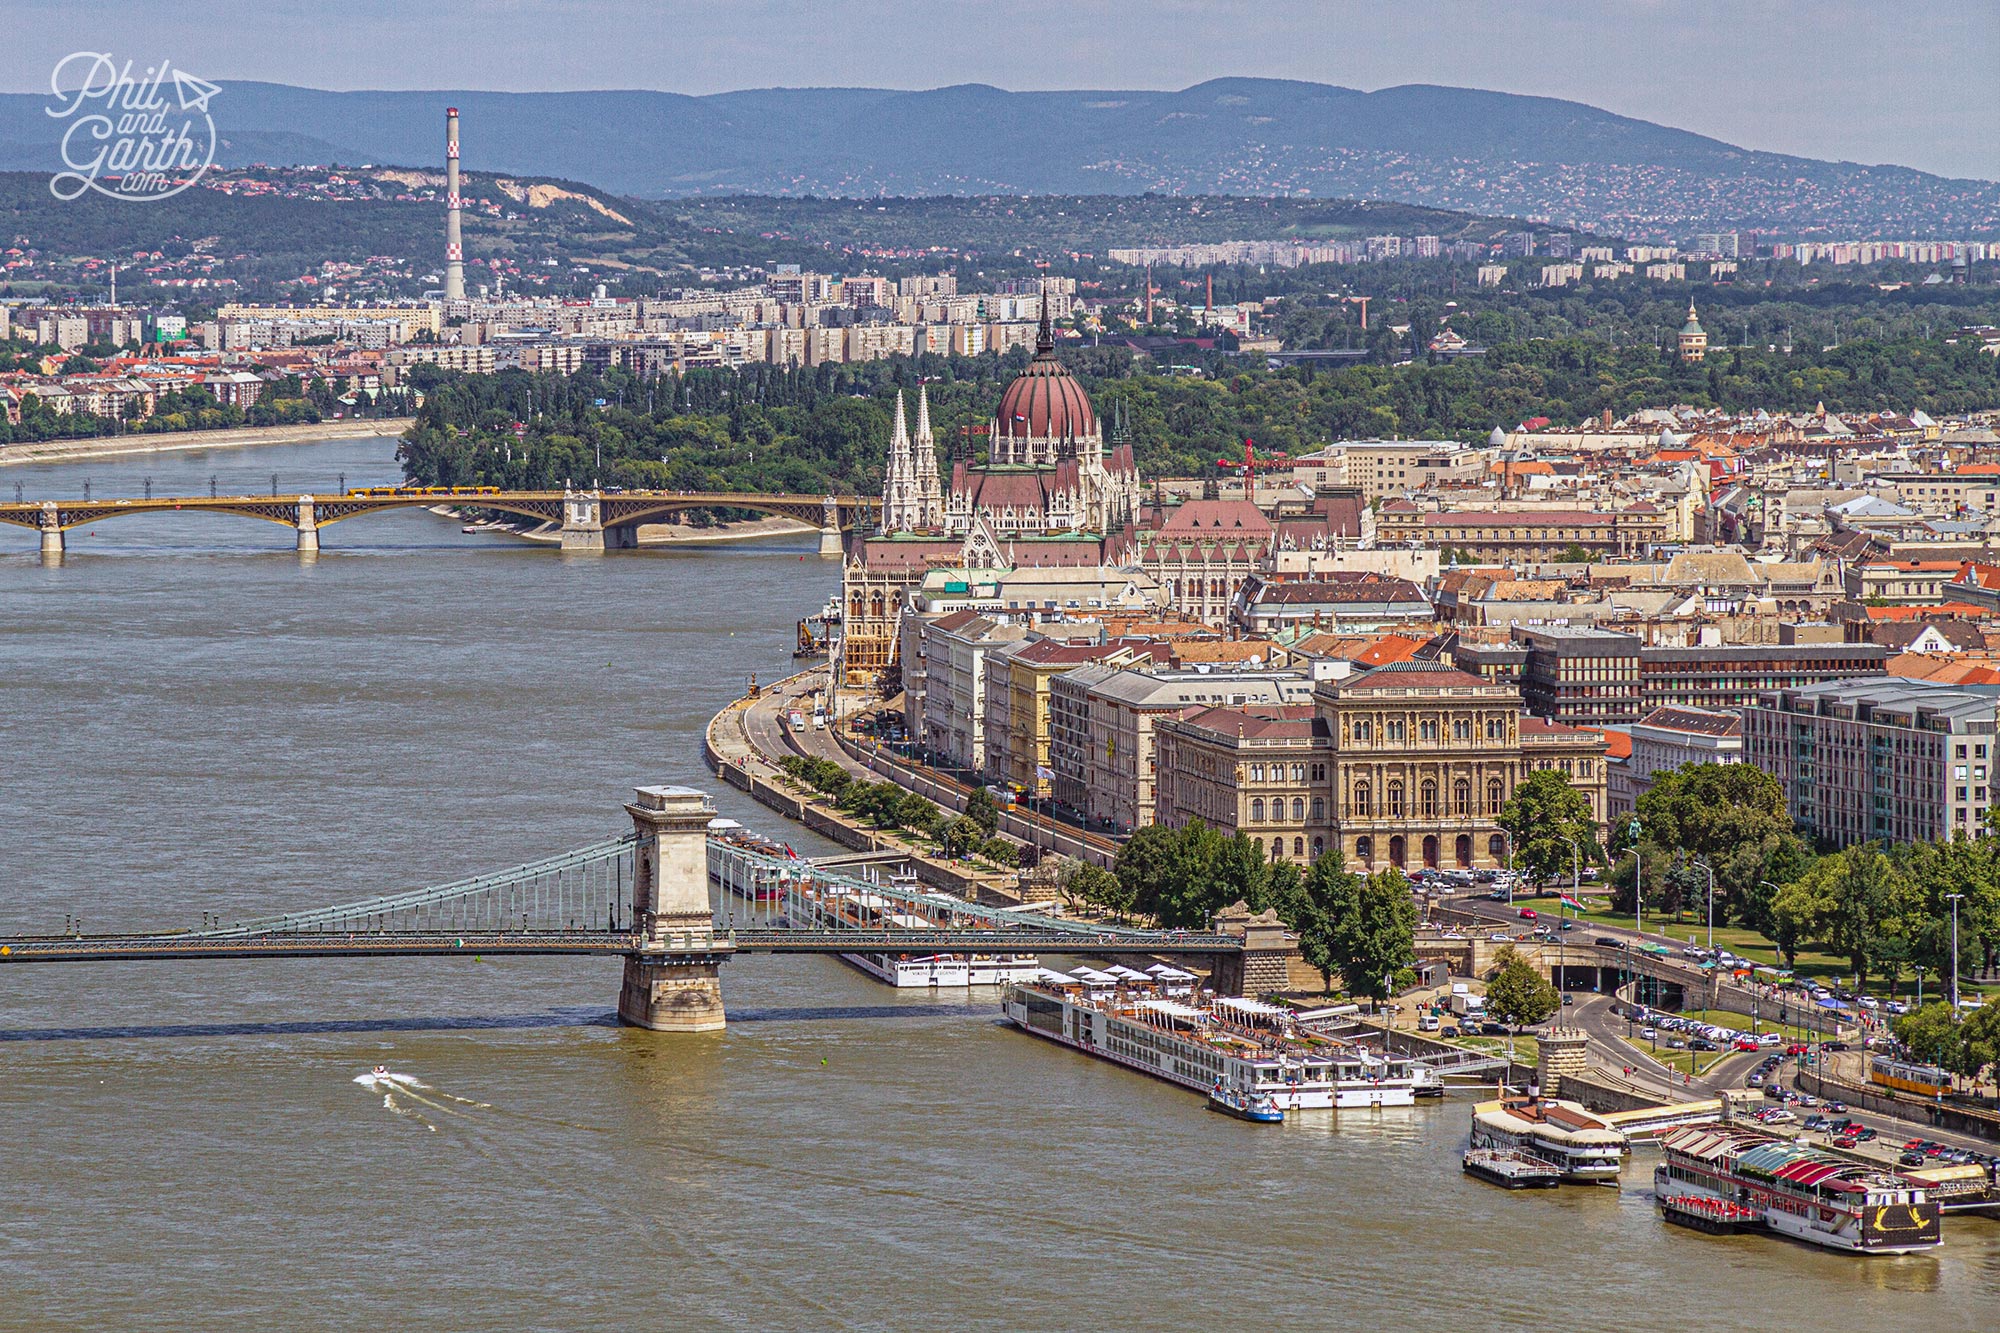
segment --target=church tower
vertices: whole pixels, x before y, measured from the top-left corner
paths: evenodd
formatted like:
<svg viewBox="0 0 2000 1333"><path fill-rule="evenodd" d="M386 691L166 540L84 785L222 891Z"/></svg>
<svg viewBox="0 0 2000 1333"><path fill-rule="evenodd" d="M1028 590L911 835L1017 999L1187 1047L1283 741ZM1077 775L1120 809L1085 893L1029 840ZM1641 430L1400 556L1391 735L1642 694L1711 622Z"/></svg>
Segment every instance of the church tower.
<svg viewBox="0 0 2000 1333"><path fill-rule="evenodd" d="M909 530L917 525L920 516L916 493L916 478L903 395L899 389L894 410L894 426L885 474L882 504L881 530L890 533Z"/></svg>
<svg viewBox="0 0 2000 1333"><path fill-rule="evenodd" d="M944 506L937 466L936 451L928 409L927 388L920 383L917 425L913 446L914 498L917 512L915 526L928 530L941 530L944 526Z"/></svg>

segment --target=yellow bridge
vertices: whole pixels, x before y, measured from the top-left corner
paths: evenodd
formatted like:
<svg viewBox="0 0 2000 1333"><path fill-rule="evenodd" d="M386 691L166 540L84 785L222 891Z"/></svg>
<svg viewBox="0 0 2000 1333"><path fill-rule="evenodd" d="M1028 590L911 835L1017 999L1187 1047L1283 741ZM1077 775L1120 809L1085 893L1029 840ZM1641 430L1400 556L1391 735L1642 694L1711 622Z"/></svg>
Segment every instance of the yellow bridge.
<svg viewBox="0 0 2000 1333"><path fill-rule="evenodd" d="M839 558L844 534L873 521L879 511L879 498L757 493L596 490L514 491L482 487L379 487L328 495L131 498L0 502L0 522L39 530L43 555L61 557L69 529L129 515L198 512L238 515L283 525L296 531L298 551L318 551L320 529L328 524L363 515L412 508L450 507L505 512L560 527L562 549L597 551L635 547L637 526L694 510L736 508L787 519L820 529L820 554Z"/></svg>

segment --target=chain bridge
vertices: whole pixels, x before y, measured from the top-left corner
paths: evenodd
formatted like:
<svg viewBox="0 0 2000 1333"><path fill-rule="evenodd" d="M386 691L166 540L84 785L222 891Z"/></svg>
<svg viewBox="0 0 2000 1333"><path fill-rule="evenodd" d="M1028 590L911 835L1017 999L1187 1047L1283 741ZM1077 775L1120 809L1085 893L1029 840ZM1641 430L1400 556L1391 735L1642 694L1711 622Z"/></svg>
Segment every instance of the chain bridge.
<svg viewBox="0 0 2000 1333"><path fill-rule="evenodd" d="M747 510L791 520L820 529L820 554L839 558L844 534L873 522L880 509L879 497L719 492L612 490L513 491L487 487L384 487L345 491L336 495L196 496L0 502L0 523L39 530L44 557L61 558L71 529L126 516L201 512L240 516L292 528L299 552L317 552L320 530L332 522L394 510L443 506L504 512L559 527L563 550L597 551L635 547L637 526L694 510L727 508Z"/></svg>
<svg viewBox="0 0 2000 1333"><path fill-rule="evenodd" d="M702 1031L724 1026L719 969L735 953L1031 953L1190 955L1239 964L1245 941L1233 935L1157 930L1072 920L1028 909L984 906L914 886L865 879L709 833L714 810L703 792L682 786L640 787L625 809L635 824L630 834L495 873L326 907L178 931L0 937L0 967L33 962L186 961L200 959L553 955L605 955L625 960L618 1014L628 1024L666 1031Z"/></svg>

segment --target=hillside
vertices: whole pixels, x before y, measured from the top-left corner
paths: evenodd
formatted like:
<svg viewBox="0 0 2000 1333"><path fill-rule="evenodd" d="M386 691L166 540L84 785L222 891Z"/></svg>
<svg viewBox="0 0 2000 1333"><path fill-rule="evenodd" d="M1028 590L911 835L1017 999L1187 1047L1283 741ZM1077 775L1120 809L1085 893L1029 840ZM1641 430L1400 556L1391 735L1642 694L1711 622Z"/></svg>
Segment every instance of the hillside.
<svg viewBox="0 0 2000 1333"><path fill-rule="evenodd" d="M571 181L465 173L465 237L474 286L497 263L508 287L561 294L632 276L642 292L685 281L699 268L791 262L847 270L932 271L971 259L989 273L1032 272L1036 261L1149 243L1255 237L1338 238L1389 232L1484 240L1518 227L1514 221L1390 204L1294 199L1138 196L966 197L868 200L726 196L657 201L623 198ZM12 273L15 282L90 283L100 261L139 256L120 281L132 292L145 280L224 287L219 297L301 295L334 280L351 296L408 294L434 283L442 251L442 174L415 168L264 168L213 171L198 187L141 206L88 193L73 202L56 201L39 173L0 173L0 240L38 253L34 266Z"/></svg>
<svg viewBox="0 0 2000 1333"><path fill-rule="evenodd" d="M620 195L654 198L689 195L1235 194L1377 199L1479 213L1543 218L1605 233L1676 236L1695 229L1742 228L1782 235L2000 236L2000 184L1950 180L1898 167L1836 163L1744 150L1721 141L1561 100L1412 84L1370 93L1313 83L1228 78L1173 92L1117 90L1015 93L976 84L914 92L862 89L766 89L699 97L641 91L516 94L484 92L332 92L261 83L229 83L213 104L225 163L434 162L441 156L441 109L451 103L463 109L467 166L589 181ZM0 95L0 169L52 170L56 129L37 94Z"/></svg>

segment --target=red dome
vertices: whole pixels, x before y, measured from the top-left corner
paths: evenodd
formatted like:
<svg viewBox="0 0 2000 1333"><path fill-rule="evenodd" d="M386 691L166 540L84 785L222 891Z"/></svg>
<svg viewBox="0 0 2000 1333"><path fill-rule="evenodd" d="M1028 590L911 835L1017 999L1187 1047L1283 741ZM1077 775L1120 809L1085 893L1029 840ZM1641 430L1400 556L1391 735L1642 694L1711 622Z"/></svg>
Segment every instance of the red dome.
<svg viewBox="0 0 2000 1333"><path fill-rule="evenodd" d="M1018 439L1081 438L1097 434L1097 423L1090 401L1080 384L1072 378L1050 350L1043 349L1005 391L997 412L996 435Z"/></svg>

